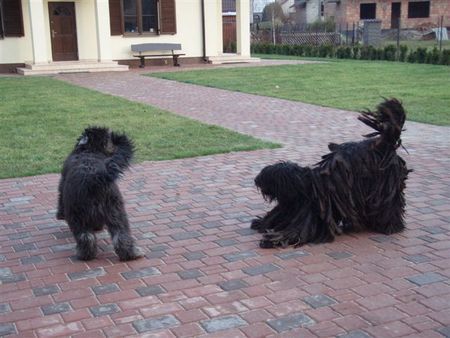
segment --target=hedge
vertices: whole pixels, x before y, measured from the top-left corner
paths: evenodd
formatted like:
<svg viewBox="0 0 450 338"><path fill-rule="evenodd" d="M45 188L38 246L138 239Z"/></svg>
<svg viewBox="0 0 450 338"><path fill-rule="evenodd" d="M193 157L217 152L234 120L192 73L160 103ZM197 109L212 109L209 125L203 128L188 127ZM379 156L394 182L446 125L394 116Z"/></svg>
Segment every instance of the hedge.
<svg viewBox="0 0 450 338"><path fill-rule="evenodd" d="M409 50L407 46L401 44L399 49L394 45L388 45L384 47L378 48L371 46L342 46L322 45L318 46L304 45L293 45L281 44L275 45L267 43L252 43L250 52L260 54L269 54L288 55L308 57L336 58L343 59L377 60L396 61L414 63L424 63L431 64L450 65L450 50L446 49L439 51L436 47L431 50L419 47L415 50Z"/></svg>

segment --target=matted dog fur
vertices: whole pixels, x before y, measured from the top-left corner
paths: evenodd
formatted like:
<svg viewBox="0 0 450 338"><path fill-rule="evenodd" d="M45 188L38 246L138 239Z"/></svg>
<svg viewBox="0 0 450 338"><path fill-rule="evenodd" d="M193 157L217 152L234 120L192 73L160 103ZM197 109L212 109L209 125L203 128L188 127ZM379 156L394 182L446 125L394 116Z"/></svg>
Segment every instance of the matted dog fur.
<svg viewBox="0 0 450 338"><path fill-rule="evenodd" d="M133 155L133 145L126 135L115 133L106 128L98 127L90 127L85 130L78 140L73 150L64 163L59 186L59 194L57 214L57 219L66 220L72 232L77 244L77 257L82 260L89 260L95 258L97 251L95 232L101 230L106 226L112 238L114 249L120 260L131 260L143 256L136 246L130 234L130 228L122 196L116 181L129 166Z"/></svg>
<svg viewBox="0 0 450 338"><path fill-rule="evenodd" d="M365 140L340 144L329 144L330 153L323 156L321 161L312 167L303 167L291 162L282 162L267 166L255 177L255 183L265 200L276 203L276 206L263 217L254 219L250 227L264 234L259 246L266 248L293 245L298 246L308 243L332 242L335 236L344 232L368 230L384 234L390 234L402 231L405 227L404 220L405 201L404 194L405 182L409 172L404 161L395 151L401 144L400 138L406 115L401 103L395 99L389 99L379 104L376 111L363 111L358 119L376 131L367 135Z"/></svg>

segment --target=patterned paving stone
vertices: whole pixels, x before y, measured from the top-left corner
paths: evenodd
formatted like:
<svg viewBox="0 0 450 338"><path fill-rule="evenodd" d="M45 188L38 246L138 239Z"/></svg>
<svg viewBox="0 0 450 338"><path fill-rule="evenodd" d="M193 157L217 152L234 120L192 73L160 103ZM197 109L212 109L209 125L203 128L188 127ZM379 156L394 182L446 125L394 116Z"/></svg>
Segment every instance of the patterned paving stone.
<svg viewBox="0 0 450 338"><path fill-rule="evenodd" d="M208 320L201 321L202 326L208 333L212 333L225 330L228 330L246 325L247 323L239 316L234 315L232 316L226 316Z"/></svg>
<svg viewBox="0 0 450 338"><path fill-rule="evenodd" d="M134 328L140 333L149 332L157 330L165 329L173 327L179 325L179 321L175 317L171 315L166 315L161 317L155 318L146 319L134 321L133 324Z"/></svg>
<svg viewBox="0 0 450 338"><path fill-rule="evenodd" d="M354 330L356 331L352 331L346 334L340 335L337 337L342 338L369 338L373 337L371 336L365 332L360 330Z"/></svg>
<svg viewBox="0 0 450 338"><path fill-rule="evenodd" d="M81 280L90 278L94 278L105 275L105 270L102 268L96 268L88 270L85 271L68 273L68 277L72 280Z"/></svg>
<svg viewBox="0 0 450 338"><path fill-rule="evenodd" d="M450 291L449 277L450 209L450 127L431 126L408 121L402 140L409 154L399 147L398 151L414 171L408 179L406 193L406 231L390 236L372 233L344 234L331 243L284 249L260 249L258 243L261 235L249 229L250 220L265 213L270 207L255 188L253 179L265 165L281 160L290 160L305 165L314 165L327 150L327 143L359 140L370 131L358 121L355 113L297 102L197 86L141 76L142 72L133 70L125 73L65 74L56 78L167 110L176 114L281 144L280 148L202 156L176 160L135 163L119 182L133 234L147 256L135 261L121 263L112 248L110 236L104 231L98 235L99 254L95 260L83 263L74 257L74 242L66 223L55 219L55 205L59 175L55 174L0 180L0 336L9 333L21 337L71 336L76 337L181 336L256 337L332 337L343 335L349 337L438 337L448 335ZM49 305L70 304L70 311L44 315L42 308ZM327 296L316 308L303 300L312 295ZM183 271L201 271L202 276L182 280ZM211 325L209 333L203 325Z"/></svg>
<svg viewBox="0 0 450 338"><path fill-rule="evenodd" d="M242 280L231 280L223 282L222 282L218 284L224 291L229 291L236 290L250 286L249 285L249 284Z"/></svg>
<svg viewBox="0 0 450 338"><path fill-rule="evenodd" d="M202 252L198 251L196 252L188 252L183 254L183 255L187 260L191 261L195 260L199 260L207 256Z"/></svg>
<svg viewBox="0 0 450 338"><path fill-rule="evenodd" d="M59 291L59 289L57 285L46 285L48 286L33 288L33 294L36 296L48 295L58 293Z"/></svg>
<svg viewBox="0 0 450 338"><path fill-rule="evenodd" d="M143 268L139 270L128 271L126 272L121 273L124 278L128 280L131 279L141 278L144 277L157 275L161 274L159 270L153 267L146 267L148 268Z"/></svg>
<svg viewBox="0 0 450 338"><path fill-rule="evenodd" d="M9 304L0 304L0 314L7 313L7 312L11 312L11 308Z"/></svg>
<svg viewBox="0 0 450 338"><path fill-rule="evenodd" d="M44 315L49 315L66 312L70 311L71 309L70 305L67 303L57 303L59 304L54 304L46 305L42 306L41 309Z"/></svg>
<svg viewBox="0 0 450 338"><path fill-rule="evenodd" d="M448 278L438 273L430 272L428 272L423 274L414 276L407 278L411 282L420 286L439 282L448 280Z"/></svg>
<svg viewBox="0 0 450 338"><path fill-rule="evenodd" d="M0 323L0 335L1 337L13 334L17 334L16 328L15 328L14 324L10 323Z"/></svg>
<svg viewBox="0 0 450 338"><path fill-rule="evenodd" d="M324 295L312 295L314 296L309 296L304 298L303 300L312 307L314 308L318 308L335 304L338 303L334 299L328 296Z"/></svg>
<svg viewBox="0 0 450 338"><path fill-rule="evenodd" d="M277 318L278 319L268 320L267 322L269 326L279 333L291 330L297 328L311 325L315 322L311 318L302 313L293 313L288 315Z"/></svg>
<svg viewBox="0 0 450 338"><path fill-rule="evenodd" d="M222 239L214 241L217 244L222 247L226 246L230 246L234 245L238 243L236 240L232 239Z"/></svg>
<svg viewBox="0 0 450 338"><path fill-rule="evenodd" d="M297 251L275 253L277 254L274 255L283 260L287 260L296 258L301 257L309 256L310 254L300 250L295 250Z"/></svg>
<svg viewBox="0 0 450 338"><path fill-rule="evenodd" d="M180 278L184 280L189 279L194 279L200 277L204 275L200 270L196 269L189 269L191 270L186 270L178 272L178 274L180 277Z"/></svg>
<svg viewBox="0 0 450 338"><path fill-rule="evenodd" d="M103 304L105 305L95 306L90 308L91 313L96 317L104 316L105 315L109 315L115 313L120 312L120 311L119 307L115 304Z"/></svg>
<svg viewBox="0 0 450 338"><path fill-rule="evenodd" d="M21 264L25 265L32 264L37 264L45 261L43 257L41 256L32 256L30 257L24 257L20 259L21 263Z"/></svg>
<svg viewBox="0 0 450 338"><path fill-rule="evenodd" d="M279 267L273 264L269 263L267 264L260 265L258 266L250 267L242 269L244 273L245 273L252 276L260 275L279 270Z"/></svg>
<svg viewBox="0 0 450 338"><path fill-rule="evenodd" d="M336 252L331 252L327 253L327 255L336 260L344 259L348 258L352 256L352 254L344 251L340 252L334 251Z"/></svg>
<svg viewBox="0 0 450 338"><path fill-rule="evenodd" d="M118 285L113 283L109 284L104 284L106 285L93 286L92 288L93 292L97 295L101 295L110 293L120 291L120 289Z"/></svg>
<svg viewBox="0 0 450 338"><path fill-rule="evenodd" d="M409 261L417 264L419 263L423 263L428 262L432 260L431 258L424 255L419 254L417 255L413 255L405 256L404 258Z"/></svg>
<svg viewBox="0 0 450 338"><path fill-rule="evenodd" d="M450 337L450 326L445 326L447 327L443 327L436 330L438 332L445 337L448 338Z"/></svg>
<svg viewBox="0 0 450 338"><path fill-rule="evenodd" d="M139 295L143 297L152 295L156 295L161 294L167 292L159 285L151 285L153 286L144 287L140 287L136 289L136 291Z"/></svg>
<svg viewBox="0 0 450 338"><path fill-rule="evenodd" d="M258 255L254 252L246 251L242 252L239 252L231 254L225 254L224 257L227 261L232 262L233 262L257 256Z"/></svg>

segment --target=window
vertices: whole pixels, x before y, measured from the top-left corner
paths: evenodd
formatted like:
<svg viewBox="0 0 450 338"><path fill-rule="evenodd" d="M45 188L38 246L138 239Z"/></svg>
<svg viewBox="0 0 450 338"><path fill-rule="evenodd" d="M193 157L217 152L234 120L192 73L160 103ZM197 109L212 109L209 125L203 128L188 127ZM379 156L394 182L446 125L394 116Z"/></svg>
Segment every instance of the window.
<svg viewBox="0 0 450 338"><path fill-rule="evenodd" d="M21 0L0 0L0 38L7 37L20 37L24 35L23 30L22 10L21 5Z"/></svg>
<svg viewBox="0 0 450 338"><path fill-rule="evenodd" d="M157 15L157 5L156 0L123 0L124 33L137 33L141 34L146 33L153 33L157 32L158 28Z"/></svg>
<svg viewBox="0 0 450 338"><path fill-rule="evenodd" d="M111 35L134 34L140 35L145 34L176 34L175 9L175 0L109 0Z"/></svg>
<svg viewBox="0 0 450 338"><path fill-rule="evenodd" d="M376 17L376 4L374 3L366 3L364 4L360 4L360 18L361 20L368 19L375 19Z"/></svg>
<svg viewBox="0 0 450 338"><path fill-rule="evenodd" d="M408 5L408 18L425 18L429 17L430 11L430 1L421 1L417 2L409 2Z"/></svg>

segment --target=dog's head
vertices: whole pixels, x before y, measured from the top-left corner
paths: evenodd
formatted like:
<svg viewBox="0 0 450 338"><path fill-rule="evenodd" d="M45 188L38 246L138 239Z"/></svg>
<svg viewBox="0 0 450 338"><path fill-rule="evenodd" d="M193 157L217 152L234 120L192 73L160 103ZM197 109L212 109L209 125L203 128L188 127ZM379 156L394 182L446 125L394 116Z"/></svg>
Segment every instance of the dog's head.
<svg viewBox="0 0 450 338"><path fill-rule="evenodd" d="M305 188L305 176L310 172L310 168L301 167L292 162L281 162L267 166L255 177L255 184L262 194L264 199L270 202L276 200L281 204L290 202L299 199L300 195Z"/></svg>
<svg viewBox="0 0 450 338"><path fill-rule="evenodd" d="M113 134L110 129L102 127L94 127L87 127L82 134L78 139L75 148L76 151L80 151L99 152L108 155L114 152L115 147L112 141Z"/></svg>

